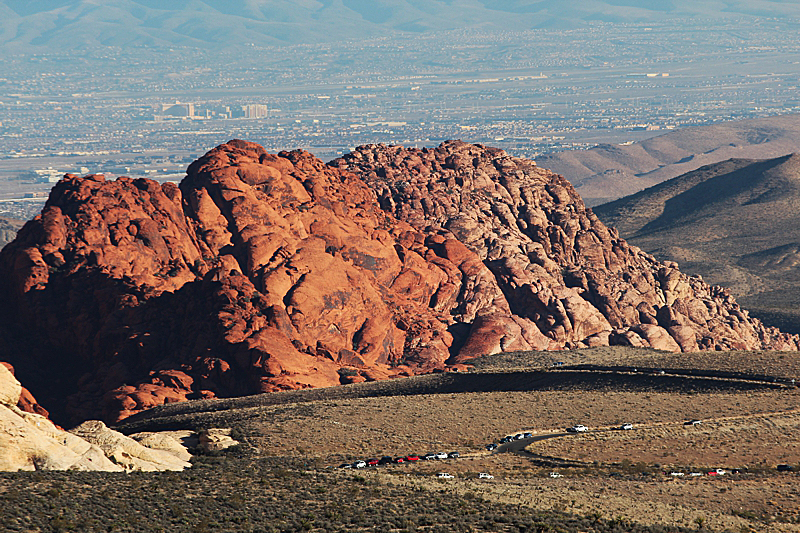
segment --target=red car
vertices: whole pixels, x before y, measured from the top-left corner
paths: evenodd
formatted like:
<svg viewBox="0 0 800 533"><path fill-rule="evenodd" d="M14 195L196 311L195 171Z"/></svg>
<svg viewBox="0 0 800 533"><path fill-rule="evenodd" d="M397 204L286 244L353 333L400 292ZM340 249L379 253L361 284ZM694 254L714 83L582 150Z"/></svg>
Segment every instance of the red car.
<svg viewBox="0 0 800 533"><path fill-rule="evenodd" d="M413 454L405 457L406 461L410 461L411 462L420 460L419 456Z"/></svg>
<svg viewBox="0 0 800 533"><path fill-rule="evenodd" d="M368 459L367 464L369 466L376 466L378 465L380 460L378 458Z"/></svg>
<svg viewBox="0 0 800 533"><path fill-rule="evenodd" d="M407 461L402 457L396 457L393 462L397 464L401 464Z"/></svg>

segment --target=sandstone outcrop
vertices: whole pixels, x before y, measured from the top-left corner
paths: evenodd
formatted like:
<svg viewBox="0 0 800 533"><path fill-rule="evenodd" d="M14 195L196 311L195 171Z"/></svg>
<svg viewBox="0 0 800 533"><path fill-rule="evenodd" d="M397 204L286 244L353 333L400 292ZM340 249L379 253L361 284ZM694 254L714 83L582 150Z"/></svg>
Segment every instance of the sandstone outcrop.
<svg viewBox="0 0 800 533"><path fill-rule="evenodd" d="M398 146L373 145L361 147L330 164L357 174L376 192L381 207L438 241L455 240L467 247L490 272L479 289L463 286L459 289L460 310L470 308L466 314L452 313L454 321L472 325L465 347L449 361L462 361L474 355L514 349L547 349L570 348L609 343L679 351L746 349L798 349L798 337L765 326L742 310L726 290L681 273L676 263L661 263L619 237L615 229L605 227L563 177L538 167L531 161L512 157L499 150L452 140L434 149L408 149ZM439 248L437 254L449 258L448 252ZM463 271L465 283L473 276Z"/></svg>
<svg viewBox="0 0 800 533"><path fill-rule="evenodd" d="M161 438L151 437L150 441L158 441L159 446L147 447L130 438L109 429L100 421L86 422L71 432L64 431L40 414L23 411L17 407L22 387L5 365L0 365L0 471L37 470L61 470L124 471L141 470L145 471L182 470L191 465L187 461L191 457L183 446L174 441L172 446L167 452L161 441L172 438L167 436Z"/></svg>
<svg viewBox="0 0 800 533"><path fill-rule="evenodd" d="M158 439L152 437L148 440L156 445L156 447L145 446L146 440L139 441L108 428L103 422L96 420L89 420L69 431L101 450L104 455L126 471L180 471L191 466L186 457L188 451L177 441L168 436Z"/></svg>
<svg viewBox="0 0 800 533"><path fill-rule="evenodd" d="M137 412L169 402L374 380L444 369L476 356L507 350L569 348L613 343L681 351L708 349L797 349L798 339L751 320L724 289L709 286L627 244L593 215L565 179L498 150L454 141L423 151L378 145L364 147L327 165L302 150L272 155L256 144L232 140L193 162L180 186L141 179L67 176L55 186L41 215L27 224L0 254L0 299L4 301L0 344L13 345L7 358L57 419L79 421L97 417L113 422Z"/></svg>

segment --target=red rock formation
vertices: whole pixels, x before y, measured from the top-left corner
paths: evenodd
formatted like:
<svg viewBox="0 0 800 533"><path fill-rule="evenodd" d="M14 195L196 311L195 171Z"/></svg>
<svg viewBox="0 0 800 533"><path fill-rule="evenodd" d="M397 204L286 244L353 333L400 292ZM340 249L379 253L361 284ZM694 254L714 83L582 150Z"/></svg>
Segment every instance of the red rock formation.
<svg viewBox="0 0 800 533"><path fill-rule="evenodd" d="M797 348L797 339L752 321L722 289L710 287L628 245L590 213L565 179L497 150L452 141L430 151L370 145L328 165L302 151L269 154L256 144L231 140L192 164L180 187L141 179L67 176L55 186L41 215L26 225L0 255L0 301L5 301L0 342L26 381L62 420L77 421L99 416L111 421L165 403L205 397L242 395L286 389L325 386L425 372L460 364L473 356L515 349L553 349L610 344L629 344L676 350L747 348Z"/></svg>
<svg viewBox="0 0 800 533"><path fill-rule="evenodd" d="M798 349L798 338L765 326L739 307L727 291L682 274L674 263L661 263L622 240L613 228L606 228L584 204L569 182L559 175L537 167L532 161L511 157L502 151L452 140L434 149L408 149L398 146L373 145L362 147L330 164L356 173L375 190L382 208L428 234L436 231L439 239L455 239L476 255L475 263L490 270L479 287L465 290L459 296L470 311L452 314L454 321L472 325L466 344L450 362L504 350L569 348L611 344L642 346L673 351L745 349ZM464 279L476 279L465 272Z"/></svg>

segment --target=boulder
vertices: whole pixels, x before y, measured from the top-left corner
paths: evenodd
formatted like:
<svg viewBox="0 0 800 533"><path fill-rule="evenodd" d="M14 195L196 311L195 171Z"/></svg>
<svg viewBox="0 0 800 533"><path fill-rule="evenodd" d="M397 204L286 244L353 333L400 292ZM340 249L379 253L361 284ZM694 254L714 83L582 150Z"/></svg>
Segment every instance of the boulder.
<svg viewBox="0 0 800 533"><path fill-rule="evenodd" d="M126 471L180 471L191 466L189 462L162 448L150 448L135 440L107 427L102 421L92 420L83 423L72 429L70 433L77 436L100 449L109 458ZM186 449L179 451L178 455L185 455ZM177 441L169 446L175 447ZM160 439L160 446L164 445Z"/></svg>

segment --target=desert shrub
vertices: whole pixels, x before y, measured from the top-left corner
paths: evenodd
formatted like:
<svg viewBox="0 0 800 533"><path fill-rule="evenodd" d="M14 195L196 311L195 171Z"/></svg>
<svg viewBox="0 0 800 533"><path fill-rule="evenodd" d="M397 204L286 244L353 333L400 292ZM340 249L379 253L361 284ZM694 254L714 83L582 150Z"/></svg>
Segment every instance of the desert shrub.
<svg viewBox="0 0 800 533"><path fill-rule="evenodd" d="M196 460L192 469L184 472L121 474L83 472L0 474L0 514L4 530L23 531L141 532L145 533L164 532L186 533L208 531L224 533L246 531L394 531L503 532L530 531L611 533L618 530L645 533L675 533L689 530L661 529L594 517L578 517L564 513L535 511L522 507L488 502L474 492L460 498L446 488L433 492L409 487L383 484L364 473L346 475L321 469L308 469L306 461L288 458L220 457L201 457Z"/></svg>

